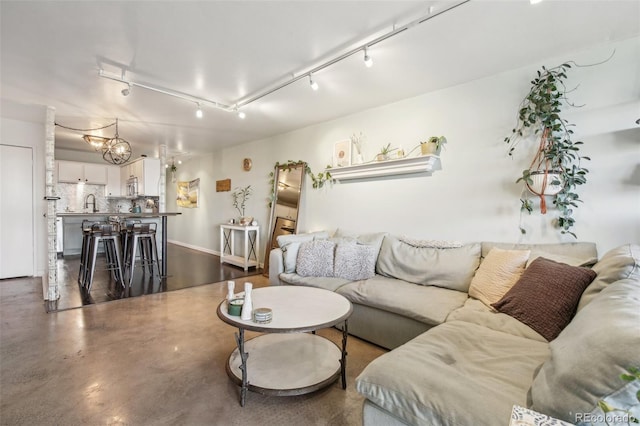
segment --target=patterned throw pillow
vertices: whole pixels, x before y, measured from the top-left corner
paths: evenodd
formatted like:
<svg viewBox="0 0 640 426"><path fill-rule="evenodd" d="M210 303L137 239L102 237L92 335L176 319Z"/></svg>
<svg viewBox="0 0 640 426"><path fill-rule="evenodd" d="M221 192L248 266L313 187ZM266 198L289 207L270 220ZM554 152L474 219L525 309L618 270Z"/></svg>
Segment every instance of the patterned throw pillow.
<svg viewBox="0 0 640 426"><path fill-rule="evenodd" d="M334 261L334 253L335 243L328 240L316 240L302 243L301 243L297 253L296 272L301 276L326 277L333 277Z"/></svg>
<svg viewBox="0 0 640 426"><path fill-rule="evenodd" d="M335 254L334 276L355 281L372 278L375 274L375 265L378 252L378 248L373 245L358 244L355 242L344 241L337 244Z"/></svg>
<svg viewBox="0 0 640 426"><path fill-rule="evenodd" d="M537 257L524 272L518 281L505 295L500 301L491 305L498 311L509 315L530 327L549 341L555 339L571 320L575 313L578 302L585 288L595 279L596 273L589 268L572 266L556 262L542 257Z"/></svg>
<svg viewBox="0 0 640 426"><path fill-rule="evenodd" d="M435 240L420 240L411 238L404 236L402 236L397 239L413 247L420 248L438 248L442 249L453 248L459 248L463 246L463 243L455 241Z"/></svg>

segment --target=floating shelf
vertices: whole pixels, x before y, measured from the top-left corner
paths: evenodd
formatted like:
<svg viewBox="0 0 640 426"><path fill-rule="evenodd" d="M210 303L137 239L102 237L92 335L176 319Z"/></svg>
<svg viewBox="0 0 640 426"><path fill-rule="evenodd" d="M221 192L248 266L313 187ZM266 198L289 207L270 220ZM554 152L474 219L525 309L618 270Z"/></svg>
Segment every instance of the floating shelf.
<svg viewBox="0 0 640 426"><path fill-rule="evenodd" d="M337 181L360 179L398 175L422 173L427 173L440 169L440 157L436 155L425 155L423 156L390 160L378 162L373 162L357 165L342 167L331 168L324 170L330 173L332 178Z"/></svg>

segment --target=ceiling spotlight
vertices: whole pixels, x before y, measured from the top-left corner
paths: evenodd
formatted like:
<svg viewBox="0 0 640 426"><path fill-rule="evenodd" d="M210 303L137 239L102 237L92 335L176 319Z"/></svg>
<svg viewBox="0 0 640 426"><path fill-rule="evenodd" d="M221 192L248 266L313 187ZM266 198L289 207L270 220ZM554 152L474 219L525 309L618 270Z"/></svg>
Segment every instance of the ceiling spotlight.
<svg viewBox="0 0 640 426"><path fill-rule="evenodd" d="M131 91L131 85L129 84L127 84L127 87L122 90L121 93L125 97L129 95Z"/></svg>
<svg viewBox="0 0 640 426"><path fill-rule="evenodd" d="M240 119L245 119L246 117L246 116L245 112L241 111L238 111L237 114Z"/></svg>
<svg viewBox="0 0 640 426"><path fill-rule="evenodd" d="M373 61L371 57L368 53L368 49L366 46L364 49L364 62L366 66L366 67L370 67L373 65Z"/></svg>
<svg viewBox="0 0 640 426"><path fill-rule="evenodd" d="M201 118L203 117L203 113L200 107L200 105L198 102L197 107L196 116L197 118Z"/></svg>
<svg viewBox="0 0 640 426"><path fill-rule="evenodd" d="M533 4L531 5L539 3L543 0L530 0L530 4Z"/></svg>
<svg viewBox="0 0 640 426"><path fill-rule="evenodd" d="M309 74L309 81L311 88L315 91L316 91L320 88L319 87L318 83L314 81L311 74Z"/></svg>

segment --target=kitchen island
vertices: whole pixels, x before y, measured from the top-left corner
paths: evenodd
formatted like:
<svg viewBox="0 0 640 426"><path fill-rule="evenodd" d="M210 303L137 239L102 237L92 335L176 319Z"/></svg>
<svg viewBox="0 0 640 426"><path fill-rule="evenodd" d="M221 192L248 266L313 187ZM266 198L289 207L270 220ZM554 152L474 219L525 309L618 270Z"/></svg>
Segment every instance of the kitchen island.
<svg viewBox="0 0 640 426"><path fill-rule="evenodd" d="M161 237L160 270L162 278L167 277L167 264L166 260L167 246L167 217L180 215L183 213L177 212L139 213L115 213L103 212L89 213L67 212L58 212L57 217L63 218L63 227L64 231L63 244L63 256L80 254L82 238L82 231L81 229L83 220L102 221L125 219L138 219L144 223L153 222L158 223L157 220L160 219L160 227L159 232Z"/></svg>

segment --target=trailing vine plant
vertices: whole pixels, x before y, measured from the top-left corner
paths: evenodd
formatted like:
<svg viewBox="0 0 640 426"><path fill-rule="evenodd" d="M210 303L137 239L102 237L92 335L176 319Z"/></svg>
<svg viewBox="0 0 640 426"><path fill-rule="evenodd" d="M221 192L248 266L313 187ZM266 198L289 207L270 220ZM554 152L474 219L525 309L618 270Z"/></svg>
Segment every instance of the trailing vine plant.
<svg viewBox="0 0 640 426"><path fill-rule="evenodd" d="M572 229L575 224L574 211L582 201L576 191L577 186L585 184L588 171L582 164L582 160L590 160L590 158L579 154L579 149L583 142L572 140L573 125L561 117L562 110L565 104L572 107L577 107L565 97L569 91L566 86L567 72L571 67L570 63L565 63L553 68L542 67L537 73L537 77L532 80L530 90L520 105L517 123L510 135L503 140L510 145L509 153L510 157L520 142L532 134L539 137L539 146L530 167L522 171L522 176L517 179L515 183L524 182L527 188L540 197L541 214L546 214L545 187L550 184L561 188L554 196L553 203L560 213L556 223L562 234L569 234L577 238ZM532 175L544 173L541 194L535 193L531 187L533 183ZM521 200L521 210L532 214L533 208L531 200L526 196ZM521 226L521 233L527 233Z"/></svg>
<svg viewBox="0 0 640 426"><path fill-rule="evenodd" d="M279 167L284 171L289 171L301 164L304 166L304 172L312 179L312 187L315 189L323 188L326 183L332 183L333 180L329 171L328 170L315 174L311 169L307 163L301 160L296 161L288 160L284 163L275 162L274 169ZM271 207L275 197L274 188L274 181L275 177L273 169L269 175L269 181L271 188L270 196L268 202L268 206ZM325 168L330 169L329 165Z"/></svg>

